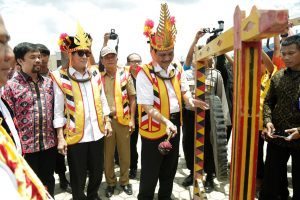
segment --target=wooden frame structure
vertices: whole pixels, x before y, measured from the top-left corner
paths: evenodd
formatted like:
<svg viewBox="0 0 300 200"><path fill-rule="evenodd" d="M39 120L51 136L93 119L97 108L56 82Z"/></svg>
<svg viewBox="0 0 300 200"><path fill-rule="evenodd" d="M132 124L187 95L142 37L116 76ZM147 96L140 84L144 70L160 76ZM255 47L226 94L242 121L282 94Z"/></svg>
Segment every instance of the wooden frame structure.
<svg viewBox="0 0 300 200"><path fill-rule="evenodd" d="M232 154L230 176L230 200L245 200L254 199L255 195L256 167L258 136L259 106L261 67L261 54L262 48L261 43L261 39L271 37L276 34L283 32L288 23L288 10L258 10L254 5L249 16L245 19L245 13L237 5L234 15L234 26L209 43L200 50L196 51L196 61L198 62L197 71L197 85L196 94L197 98L204 100L205 94L205 68L200 64L205 60L211 57L223 54L234 49L234 87L233 118L232 122L233 126L232 139ZM194 200L207 199L204 191L202 181L203 175L204 140L205 112L198 108L196 116L195 136L194 193Z"/></svg>

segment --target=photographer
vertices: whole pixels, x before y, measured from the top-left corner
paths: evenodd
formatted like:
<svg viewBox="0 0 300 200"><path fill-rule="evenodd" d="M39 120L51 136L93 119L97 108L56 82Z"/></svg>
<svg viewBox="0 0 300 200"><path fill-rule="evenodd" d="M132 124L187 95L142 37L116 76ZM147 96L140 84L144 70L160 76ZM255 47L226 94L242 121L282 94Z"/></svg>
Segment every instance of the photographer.
<svg viewBox="0 0 300 200"><path fill-rule="evenodd" d="M115 49L118 54L118 46L119 40L118 36L115 32L115 29L111 29L111 32L105 33L104 36L103 44L101 50L105 47L109 45L108 44L109 40L116 40L117 38L117 44L115 48ZM102 62L101 61L102 58L100 53L99 58L98 67L99 65L99 71L102 72L104 71L104 66Z"/></svg>
<svg viewBox="0 0 300 200"><path fill-rule="evenodd" d="M116 50L106 46L101 51L101 61L105 68L104 72L102 74L102 81L104 84L104 88L110 110L111 111L110 116L112 123L113 132L111 138L105 138L104 159L105 157L104 165L107 187L105 191L107 199L109 198L114 194L114 190L117 184L117 180L114 169L114 158L116 146L119 157L120 171L120 177L119 182L124 192L128 195L132 195L132 188L129 182L130 152L130 135L135 129L135 111L136 105L135 94L136 94L132 78L127 70L117 65L118 58Z"/></svg>

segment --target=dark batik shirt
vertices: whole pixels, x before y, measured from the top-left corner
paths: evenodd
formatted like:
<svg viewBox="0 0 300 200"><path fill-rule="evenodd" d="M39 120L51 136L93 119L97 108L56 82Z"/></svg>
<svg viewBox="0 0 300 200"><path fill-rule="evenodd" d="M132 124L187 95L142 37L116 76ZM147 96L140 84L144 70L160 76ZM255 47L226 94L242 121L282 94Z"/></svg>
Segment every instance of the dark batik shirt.
<svg viewBox="0 0 300 200"><path fill-rule="evenodd" d="M5 87L3 97L8 103L13 110L16 117L16 121L21 142L23 153L32 153L48 149L57 145L56 134L53 125L54 94L53 89L53 84L51 79L39 75L36 84L32 79L32 78L23 72L16 72L12 78Z"/></svg>
<svg viewBox="0 0 300 200"><path fill-rule="evenodd" d="M264 103L263 112L264 126L269 122L273 122L275 129L280 130L284 130L286 129L300 127L300 72L290 70L288 67L287 69L283 69L277 72L271 79L270 88L265 99Z"/></svg>

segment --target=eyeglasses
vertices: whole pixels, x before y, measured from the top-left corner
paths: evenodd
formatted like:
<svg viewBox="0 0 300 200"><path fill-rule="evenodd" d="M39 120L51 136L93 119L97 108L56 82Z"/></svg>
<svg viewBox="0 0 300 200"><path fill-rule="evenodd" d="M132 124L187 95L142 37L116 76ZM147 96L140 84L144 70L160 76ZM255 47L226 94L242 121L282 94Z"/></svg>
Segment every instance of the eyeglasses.
<svg viewBox="0 0 300 200"><path fill-rule="evenodd" d="M133 63L141 64L143 62L140 60L132 60L128 62Z"/></svg>
<svg viewBox="0 0 300 200"><path fill-rule="evenodd" d="M91 56L91 52L90 51L78 50L80 51L76 51L79 57L84 57L82 56L86 55L86 57L90 57Z"/></svg>

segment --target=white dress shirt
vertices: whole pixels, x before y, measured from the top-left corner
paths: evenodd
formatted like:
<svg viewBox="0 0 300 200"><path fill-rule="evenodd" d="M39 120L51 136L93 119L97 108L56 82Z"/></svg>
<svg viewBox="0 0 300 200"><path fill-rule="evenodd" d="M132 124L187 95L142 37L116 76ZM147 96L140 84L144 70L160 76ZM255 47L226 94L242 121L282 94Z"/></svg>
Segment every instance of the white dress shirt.
<svg viewBox="0 0 300 200"><path fill-rule="evenodd" d="M99 127L95 107L92 88L91 81L88 81L83 83L79 83L80 88L83 100L85 121L84 124L84 133L83 137L79 143L87 142L96 141L100 139L104 136ZM55 128L59 128L65 126L66 120L64 113L64 95L63 93L55 81L54 82L53 86L54 90L55 101L54 106L54 119L53 123ZM101 96L101 100L103 112L103 116L109 115L110 111L106 98L103 86L102 85ZM70 74L78 79L84 79L89 77L89 73L86 71L83 75L77 71L73 67L69 67Z"/></svg>
<svg viewBox="0 0 300 200"><path fill-rule="evenodd" d="M3 102L1 98L0 99L0 109L4 117L4 119L8 126L12 135L14 141L16 146L17 152L21 155L22 155L22 151L20 139L18 133L16 129L11 115L8 109L4 103Z"/></svg>
<svg viewBox="0 0 300 200"><path fill-rule="evenodd" d="M153 86L152 84L143 70L140 70L137 76L136 81L137 100L137 104L153 105L154 103ZM178 100L175 91L171 82L171 80L164 80L168 93L169 102L170 109L170 113L175 113L180 111L179 101ZM170 71L175 69L175 76L180 72L172 66L174 65L169 65L166 71L158 65L154 66L154 71L158 73L163 77L169 77L169 75ZM181 92L185 92L189 90L184 72L182 72L181 75Z"/></svg>

